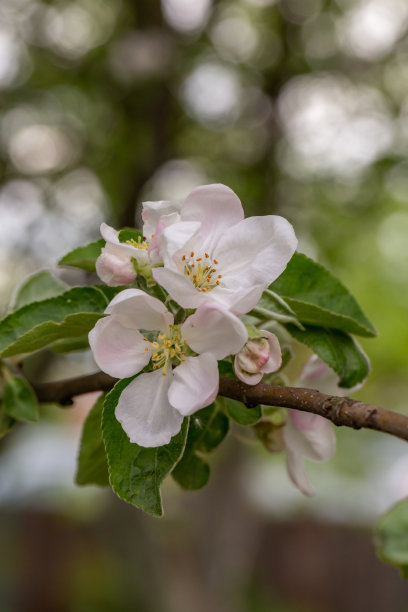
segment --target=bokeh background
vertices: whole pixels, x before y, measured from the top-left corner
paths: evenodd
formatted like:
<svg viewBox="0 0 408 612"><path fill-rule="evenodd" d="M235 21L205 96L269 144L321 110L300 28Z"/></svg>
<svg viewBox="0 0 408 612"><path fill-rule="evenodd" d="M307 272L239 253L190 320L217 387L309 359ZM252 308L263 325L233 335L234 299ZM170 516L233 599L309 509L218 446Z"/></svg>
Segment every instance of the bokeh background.
<svg viewBox="0 0 408 612"><path fill-rule="evenodd" d="M282 214L294 224L302 250L329 267L351 289L380 333L378 339L361 342L372 360L372 375L358 397L394 410L408 411L408 324L408 1L396 0L0 0L0 311L5 314L17 284L27 275L42 268L54 269L57 259L72 248L99 237L99 225L104 219L116 227L137 224L143 199L183 199L196 184L224 182L240 195L247 214ZM305 500L287 479L283 456L271 456L236 430L214 457L211 484L202 492L181 492L170 479L164 486L165 519L151 519L98 488L74 488L73 477L81 424L91 400L84 397L71 411L45 408L38 426L21 426L0 444L0 609L5 612L191 612L280 612L407 611L408 587L394 569L381 565L375 558L370 529L380 514L408 493L408 452L405 443L370 432L338 431L338 454L329 464L308 466L318 495ZM63 376L91 366L86 353L55 361L50 377ZM64 281L80 282L73 272L60 271Z"/></svg>

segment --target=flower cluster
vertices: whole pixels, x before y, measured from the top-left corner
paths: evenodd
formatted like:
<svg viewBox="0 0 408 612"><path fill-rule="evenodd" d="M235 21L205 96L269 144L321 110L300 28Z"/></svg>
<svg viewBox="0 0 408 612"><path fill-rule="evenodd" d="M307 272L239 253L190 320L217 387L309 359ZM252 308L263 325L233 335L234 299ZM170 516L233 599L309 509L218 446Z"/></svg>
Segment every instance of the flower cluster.
<svg viewBox="0 0 408 612"><path fill-rule="evenodd" d="M219 386L218 360L236 355L235 368L238 377L250 384L256 384L265 372L275 372L282 364L278 339L270 332L261 332L260 338L248 340L248 330L241 317L255 307L264 290L281 274L295 251L297 243L293 228L287 220L275 215L245 218L240 200L232 190L222 184L199 186L188 195L183 206L167 201L143 203L143 231L139 239L121 243L117 231L103 223L100 229L106 243L96 263L96 270L102 281L111 286L128 285L136 281L138 273L148 280L147 290L157 284L167 298L164 302L139 288L129 288L119 292L106 309L105 315L89 334L90 345L98 366L105 372L115 377L122 378L138 375L123 391L116 409L116 416L132 442L148 447L165 445L180 429L183 418L212 403L217 395Z"/></svg>

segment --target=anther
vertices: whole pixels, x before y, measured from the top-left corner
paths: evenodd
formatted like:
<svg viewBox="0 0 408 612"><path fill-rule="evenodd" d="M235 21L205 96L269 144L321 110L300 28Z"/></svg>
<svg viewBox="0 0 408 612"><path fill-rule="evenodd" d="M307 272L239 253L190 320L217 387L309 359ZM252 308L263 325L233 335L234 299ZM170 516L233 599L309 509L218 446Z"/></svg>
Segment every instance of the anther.
<svg viewBox="0 0 408 612"><path fill-rule="evenodd" d="M219 273L218 278L222 278L222 275L220 274Z"/></svg>
<svg viewBox="0 0 408 612"><path fill-rule="evenodd" d="M209 258L209 256L206 252L205 254L205 258Z"/></svg>
<svg viewBox="0 0 408 612"><path fill-rule="evenodd" d="M186 255L183 255L182 260L183 261L187 260L186 259Z"/></svg>
<svg viewBox="0 0 408 612"><path fill-rule="evenodd" d="M218 261L214 259L215 260L213 260L216 265L218 265Z"/></svg>
<svg viewBox="0 0 408 612"><path fill-rule="evenodd" d="M190 257L194 257L194 253L193 250L190 254Z"/></svg>

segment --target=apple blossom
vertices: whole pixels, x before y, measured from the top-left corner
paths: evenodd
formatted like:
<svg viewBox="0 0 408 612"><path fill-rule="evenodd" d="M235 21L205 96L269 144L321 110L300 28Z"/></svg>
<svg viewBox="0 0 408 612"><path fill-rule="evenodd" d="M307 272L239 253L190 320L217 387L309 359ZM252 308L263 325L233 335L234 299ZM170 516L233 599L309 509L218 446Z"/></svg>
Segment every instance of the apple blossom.
<svg viewBox="0 0 408 612"><path fill-rule="evenodd" d="M247 340L247 330L238 317L211 302L204 303L180 325L175 325L173 316L161 301L138 289L126 289L118 294L110 303L105 312L108 316L99 320L89 335L89 341L96 362L101 369L112 376L121 378L134 376L151 362L152 371L141 373L123 390L116 408L115 414L131 441L146 447L160 446L167 443L180 429L183 418L212 403L217 395L219 386L218 360L238 352Z"/></svg>
<svg viewBox="0 0 408 612"><path fill-rule="evenodd" d="M136 240L131 240L121 243L116 230L103 222L100 227L101 235L105 239L106 244L96 262L96 271L101 280L110 286L118 286L128 284L134 281L139 272L151 280L151 266L158 263L160 259L157 246L157 242L160 234L166 226L179 221L179 205L168 201L159 201L157 202L144 202L142 214L143 224L143 236Z"/></svg>
<svg viewBox="0 0 408 612"><path fill-rule="evenodd" d="M259 330L260 336L251 338L247 342L235 357L234 362L234 370L237 377L242 381L250 385L255 385L260 382L264 374L275 372L279 369L282 363L281 351L278 338L272 333L265 330Z"/></svg>
<svg viewBox="0 0 408 612"><path fill-rule="evenodd" d="M153 269L153 278L168 291L172 298L185 308L196 308L202 303L209 300L217 302L239 314L245 313L253 308L268 285L282 273L295 251L297 243L293 228L287 220L279 216L272 215L244 218L244 212L238 196L224 184L198 186L187 197L180 213L180 221L163 229L158 240L158 247L165 267Z"/></svg>
<svg viewBox="0 0 408 612"><path fill-rule="evenodd" d="M314 495L314 490L310 484L305 471L304 460L309 459L319 462L328 460L332 458L336 449L336 437L331 423L326 419L318 415L291 409L286 423L283 429L283 436L286 449L286 457L288 473L293 483L306 495ZM314 354L305 365L297 382L297 387L316 388L328 394L344 396L351 391L338 387L336 374L328 365Z"/></svg>

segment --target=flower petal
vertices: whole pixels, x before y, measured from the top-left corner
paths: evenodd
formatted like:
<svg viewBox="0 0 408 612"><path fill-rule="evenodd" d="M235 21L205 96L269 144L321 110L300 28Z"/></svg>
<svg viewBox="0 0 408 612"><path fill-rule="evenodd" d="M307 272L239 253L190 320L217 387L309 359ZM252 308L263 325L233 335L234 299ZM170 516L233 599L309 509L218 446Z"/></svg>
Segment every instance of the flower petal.
<svg viewBox="0 0 408 612"><path fill-rule="evenodd" d="M180 204L169 201L162 201L153 202L149 201L143 202L142 218L143 222L143 234L148 242L152 242L152 237L156 235L156 230L160 217L174 213L179 213L181 208Z"/></svg>
<svg viewBox="0 0 408 612"><path fill-rule="evenodd" d="M105 223L101 223L100 230L102 236L105 240L107 244L106 245L109 249L110 252L115 253L119 258L119 256L131 258L131 257L140 258L140 256L145 256L145 251L137 248L131 244L123 243L119 242L118 232L114 228L110 226Z"/></svg>
<svg viewBox="0 0 408 612"><path fill-rule="evenodd" d="M272 333L265 330L260 330L260 334L261 332L267 340L269 345L269 358L266 364L264 364L261 368L262 373L272 373L278 371L282 364L282 357L280 345L279 341L276 335Z"/></svg>
<svg viewBox="0 0 408 612"><path fill-rule="evenodd" d="M198 353L211 353L217 360L222 359L228 355L237 353L243 346L247 340L248 336L247 329L240 319L217 304L213 302L206 302L200 305L196 312L185 321L181 328L181 332L183 337L194 351Z"/></svg>
<svg viewBox="0 0 408 612"><path fill-rule="evenodd" d="M282 273L296 249L297 241L293 228L287 220L279 216L270 215L261 217L250 217L227 229L214 252L213 256L219 263L218 267L222 275L224 286L232 288L237 286L246 287L262 284L266 287Z"/></svg>
<svg viewBox="0 0 408 612"><path fill-rule="evenodd" d="M304 495L312 496L316 493L310 483L306 473L303 457L295 452L288 450L286 452L286 463L289 476L293 483Z"/></svg>
<svg viewBox="0 0 408 612"><path fill-rule="evenodd" d="M152 351L150 344L144 341L141 333L135 329L129 328L122 325L121 321L113 316L108 316L99 320L89 334L89 342L95 360L100 369L113 377L122 378L128 377L137 373L145 367L150 359Z"/></svg>
<svg viewBox="0 0 408 612"><path fill-rule="evenodd" d="M159 300L138 289L126 289L115 296L106 309L105 313L114 315L122 321L125 326L136 329L155 330L166 330L169 324L172 324L174 320L173 315L169 312L164 304Z"/></svg>
<svg viewBox="0 0 408 612"><path fill-rule="evenodd" d="M185 361L178 366L173 371L173 379L168 394L171 405L179 411L182 415L187 416L192 414L198 410L211 404L215 399L217 395L219 387L219 377L217 361L214 356L207 353L205 353L197 357L187 357Z"/></svg>
<svg viewBox="0 0 408 612"><path fill-rule="evenodd" d="M165 266L183 273L184 265L181 260L182 256L187 250L191 250L192 240L195 244L195 238L202 225L198 222L185 222L182 221L170 224L162 230L158 240L158 250Z"/></svg>
<svg viewBox="0 0 408 612"><path fill-rule="evenodd" d="M119 240L118 235L115 229L107 224L103 222L100 226L100 232L102 236L107 243L118 244L119 244Z"/></svg>
<svg viewBox="0 0 408 612"><path fill-rule="evenodd" d="M187 196L181 214L182 221L198 221L202 224L200 235L203 241L203 246L210 251L217 242L220 237L228 228L244 219L244 212L239 197L228 187L221 184L212 184L197 187Z"/></svg>
<svg viewBox="0 0 408 612"><path fill-rule="evenodd" d="M331 395L344 396L349 395L358 390L364 385L364 381L350 389L346 389L338 386L339 379L336 373L322 360L317 355L313 355L306 363L300 374L299 378L296 383L297 387L315 388L324 393Z"/></svg>
<svg viewBox="0 0 408 612"><path fill-rule="evenodd" d="M125 388L120 397L115 412L116 417L129 437L130 441L144 447L155 447L164 445L170 442L171 438L179 432L183 419L182 415L170 405L168 398L168 390L172 379L170 375L163 376L163 369L142 374L137 377Z"/></svg>
<svg viewBox="0 0 408 612"><path fill-rule="evenodd" d="M239 363L238 356L235 356L234 363L234 371L238 379L247 384L252 386L258 384L261 380L263 376L263 372L251 373L245 371L241 368Z"/></svg>
<svg viewBox="0 0 408 612"><path fill-rule="evenodd" d="M184 308L196 308L206 300L206 296L199 292L185 275L167 268L153 268L152 273L154 280L163 287L178 304Z"/></svg>
<svg viewBox="0 0 408 612"><path fill-rule="evenodd" d="M293 482L301 491L307 495L312 495L314 492L307 479L303 464L303 459L306 458L315 461L324 461L330 459L334 454L336 446L336 439L331 423L321 416L295 410L289 410L289 417L283 429L283 436L287 452L287 465L289 474Z"/></svg>

